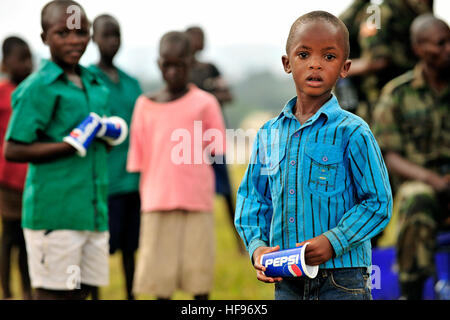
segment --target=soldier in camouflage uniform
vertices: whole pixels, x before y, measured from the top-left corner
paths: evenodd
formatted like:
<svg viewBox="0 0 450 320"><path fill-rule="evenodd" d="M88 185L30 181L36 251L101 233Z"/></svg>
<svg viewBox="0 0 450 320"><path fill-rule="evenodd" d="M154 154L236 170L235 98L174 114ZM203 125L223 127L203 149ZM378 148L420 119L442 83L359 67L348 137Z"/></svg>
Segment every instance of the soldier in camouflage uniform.
<svg viewBox="0 0 450 320"><path fill-rule="evenodd" d="M353 60L349 73L350 77L361 76L360 86L363 93L356 113L370 123L373 108L378 100L382 88L387 82L413 68L417 61L408 42L410 24L419 15L428 12L432 12L433 0L385 0L377 7L370 7L370 3L363 7L355 17L355 21L359 22L359 44L361 52L360 58ZM377 16L379 11L379 21Z"/></svg>
<svg viewBox="0 0 450 320"><path fill-rule="evenodd" d="M445 22L428 14L416 18L411 28L413 50L421 60L414 69L392 80L384 87L381 98L374 111L373 129L385 158L390 174L399 179L400 184L395 197L393 216L379 244L389 245L396 241L400 285L402 296L407 299L421 299L424 281L434 273L434 255L436 232L441 228L449 227L450 165L450 119L449 115L450 101L450 29Z"/></svg>

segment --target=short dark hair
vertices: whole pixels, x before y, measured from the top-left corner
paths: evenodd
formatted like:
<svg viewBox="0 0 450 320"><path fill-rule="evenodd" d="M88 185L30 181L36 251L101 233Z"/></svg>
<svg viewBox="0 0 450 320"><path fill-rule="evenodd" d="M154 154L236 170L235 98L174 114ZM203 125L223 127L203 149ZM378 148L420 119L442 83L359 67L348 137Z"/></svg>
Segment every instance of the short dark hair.
<svg viewBox="0 0 450 320"><path fill-rule="evenodd" d="M349 33L347 28L345 24L341 20L335 16L325 11L313 11L299 17L292 25L287 39L286 46L286 53L289 53L290 48L296 31L299 26L303 24L320 20L325 21L331 24L343 32L345 44L344 53L347 59L349 55L350 51Z"/></svg>
<svg viewBox="0 0 450 320"><path fill-rule="evenodd" d="M72 5L78 6L83 14L85 14L84 10L80 4L75 1L71 0L53 0L45 5L42 10L41 13L41 25L42 29L44 32L48 30L49 26L49 15L52 9L58 8L56 9L66 8Z"/></svg>
<svg viewBox="0 0 450 320"><path fill-rule="evenodd" d="M159 44L159 52L161 55L163 47L168 44L177 44L181 45L182 52L183 52L187 55L189 55L191 51L191 46L190 41L186 33L177 31L172 31L165 33L162 37Z"/></svg>
<svg viewBox="0 0 450 320"><path fill-rule="evenodd" d="M116 18L108 14L101 14L94 19L93 24L93 32L95 33L98 28L99 25L102 21L107 20L111 21L115 23L119 26L119 24Z"/></svg>
<svg viewBox="0 0 450 320"><path fill-rule="evenodd" d="M203 35L204 33L201 27L197 26L191 26L187 28L185 32L190 33L201 33Z"/></svg>
<svg viewBox="0 0 450 320"><path fill-rule="evenodd" d="M446 26L448 29L448 26L446 22L438 18L430 13L426 13L428 14L423 14L415 18L411 24L410 29L410 40L412 45L419 44L425 40L427 31L432 27L439 25Z"/></svg>
<svg viewBox="0 0 450 320"><path fill-rule="evenodd" d="M3 42L2 47L2 55L3 59L9 57L15 47L20 46L24 46L28 47L27 43L22 39L18 37L14 36L11 36L6 38Z"/></svg>

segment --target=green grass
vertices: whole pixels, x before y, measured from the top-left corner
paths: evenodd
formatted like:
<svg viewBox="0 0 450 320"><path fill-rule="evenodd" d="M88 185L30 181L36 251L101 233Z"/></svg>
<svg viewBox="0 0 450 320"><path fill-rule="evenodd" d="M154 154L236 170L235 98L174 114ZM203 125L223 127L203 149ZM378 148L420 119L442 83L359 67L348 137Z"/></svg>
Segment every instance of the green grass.
<svg viewBox="0 0 450 320"><path fill-rule="evenodd" d="M240 255L238 248L233 232L234 227L231 222L226 213L224 200L220 197L216 197L214 213L215 217L216 245L216 253L215 276L214 287L209 298L216 300L248 300L259 299L264 300L269 299L273 299L273 285L260 282L256 279L256 274L251 264L248 254ZM125 287L121 264L120 252L110 256L110 282L109 286L100 288L100 295L101 299L115 300L121 300L125 298ZM17 267L17 253L13 252L12 281L12 286L13 294L16 299L20 299L20 286L19 275ZM239 165L229 166L231 180L234 187L234 195L244 173L245 166ZM173 299L181 300L192 299L192 295L179 291L174 294ZM151 296L138 295L137 299L155 299Z"/></svg>

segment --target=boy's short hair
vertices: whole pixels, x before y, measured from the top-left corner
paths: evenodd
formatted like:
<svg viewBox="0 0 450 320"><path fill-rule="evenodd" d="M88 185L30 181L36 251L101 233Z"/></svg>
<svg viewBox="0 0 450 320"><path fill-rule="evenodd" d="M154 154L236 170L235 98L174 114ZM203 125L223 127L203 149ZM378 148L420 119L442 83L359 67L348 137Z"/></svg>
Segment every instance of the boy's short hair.
<svg viewBox="0 0 450 320"><path fill-rule="evenodd" d="M203 35L204 33L201 27L197 26L191 26L187 28L185 32L190 33L199 33Z"/></svg>
<svg viewBox="0 0 450 320"><path fill-rule="evenodd" d="M41 13L41 25L42 29L44 32L48 30L49 26L49 16L52 10L56 8L59 9L63 8L65 9L70 6L74 5L79 7L82 13L85 14L84 10L80 4L75 1L71 0L53 0L45 5L42 10Z"/></svg>
<svg viewBox="0 0 450 320"><path fill-rule="evenodd" d="M317 21L321 20L329 23L333 25L344 33L344 39L345 43L344 52L346 59L348 59L350 51L349 33L347 28L345 24L341 20L335 16L325 11L313 11L299 17L292 25L289 34L286 44L286 53L288 54L296 31L299 25Z"/></svg>
<svg viewBox="0 0 450 320"><path fill-rule="evenodd" d="M183 52L187 55L189 55L191 51L191 46L190 41L188 37L184 32L175 31L172 31L165 33L162 37L159 44L159 52L161 55L163 47L168 44L177 44L181 45L182 52Z"/></svg>
<svg viewBox="0 0 450 320"><path fill-rule="evenodd" d="M3 41L2 48L2 59L9 57L15 47L20 46L28 46L26 42L22 39L18 37L14 36L10 36Z"/></svg>
<svg viewBox="0 0 450 320"><path fill-rule="evenodd" d="M108 20L113 22L119 25L119 24L116 18L108 14L101 14L94 19L93 24L93 32L95 33L98 28L99 24L104 20Z"/></svg>

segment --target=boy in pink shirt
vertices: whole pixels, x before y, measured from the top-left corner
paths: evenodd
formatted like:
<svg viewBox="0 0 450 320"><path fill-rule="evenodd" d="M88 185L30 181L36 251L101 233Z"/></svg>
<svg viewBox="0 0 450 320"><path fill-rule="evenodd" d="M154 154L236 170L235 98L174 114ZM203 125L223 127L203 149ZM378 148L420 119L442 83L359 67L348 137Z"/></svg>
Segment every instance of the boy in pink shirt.
<svg viewBox="0 0 450 320"><path fill-rule="evenodd" d="M211 165L212 161L221 161L225 148L225 128L219 104L214 96L189 83L190 57L189 38L182 32L169 32L163 36L160 42L160 56L158 63L166 86L156 93L143 95L137 100L130 129L130 144L127 167L128 171L141 173L140 188L141 206L143 214L141 222L140 246L133 292L155 295L158 299L169 299L177 288L193 294L195 299L208 299L213 283L215 247L213 211L214 187L214 175Z"/></svg>

